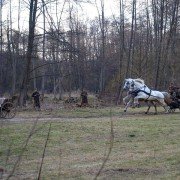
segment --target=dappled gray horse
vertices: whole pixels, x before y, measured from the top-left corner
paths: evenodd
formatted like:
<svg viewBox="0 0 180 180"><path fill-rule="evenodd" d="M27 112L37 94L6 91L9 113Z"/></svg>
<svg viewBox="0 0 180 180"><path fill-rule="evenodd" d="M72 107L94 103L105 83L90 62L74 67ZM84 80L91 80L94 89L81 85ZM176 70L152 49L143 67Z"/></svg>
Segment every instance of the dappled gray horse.
<svg viewBox="0 0 180 180"><path fill-rule="evenodd" d="M139 101L143 101L147 102L148 106L146 113L148 113L151 106L151 103L155 108L155 112L157 115L157 110L156 105L157 103L164 107L167 113L169 109L167 105L164 100L166 95L165 94L165 93L158 91L152 90L145 85L143 80L139 78L135 79L129 78L130 79L125 79L124 87L123 88L124 90L128 90L129 93L128 94L123 100L123 101L126 105L124 111L126 112L129 106L133 105L131 104L139 105Z"/></svg>

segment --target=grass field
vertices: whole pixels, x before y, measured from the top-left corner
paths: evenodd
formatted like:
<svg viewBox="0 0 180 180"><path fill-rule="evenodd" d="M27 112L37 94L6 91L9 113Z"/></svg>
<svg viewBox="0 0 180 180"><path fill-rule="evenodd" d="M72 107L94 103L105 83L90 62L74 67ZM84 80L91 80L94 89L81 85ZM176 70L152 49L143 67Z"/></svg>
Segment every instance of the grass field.
<svg viewBox="0 0 180 180"><path fill-rule="evenodd" d="M48 112L40 112L41 120L38 120L38 112L29 112L25 111L19 112L15 120L1 120L0 137L0 170L4 169L3 179L7 179L9 175L13 179L37 179L39 174L41 174L41 179L94 179L103 162L106 157L110 146L111 128L111 119L113 123L113 132L114 138L112 151L107 162L98 179L160 179L175 180L180 179L180 112L168 114L161 113L158 115L143 115L144 109L132 109L127 114L123 114L121 109L116 107L110 108L106 107L100 109L82 108L70 110L64 110ZM51 119L45 120L48 117L54 117ZM23 122L17 120L20 119L24 118ZM31 121L27 120L31 117Z"/></svg>

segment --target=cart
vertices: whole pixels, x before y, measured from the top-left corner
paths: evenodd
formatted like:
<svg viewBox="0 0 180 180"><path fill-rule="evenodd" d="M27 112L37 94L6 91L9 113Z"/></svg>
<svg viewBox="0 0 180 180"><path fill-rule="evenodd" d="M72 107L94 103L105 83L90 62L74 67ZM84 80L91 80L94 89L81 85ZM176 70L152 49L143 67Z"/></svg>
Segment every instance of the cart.
<svg viewBox="0 0 180 180"><path fill-rule="evenodd" d="M3 118L10 119L15 117L16 113L16 108L14 104L11 99L1 98L0 99L0 117Z"/></svg>

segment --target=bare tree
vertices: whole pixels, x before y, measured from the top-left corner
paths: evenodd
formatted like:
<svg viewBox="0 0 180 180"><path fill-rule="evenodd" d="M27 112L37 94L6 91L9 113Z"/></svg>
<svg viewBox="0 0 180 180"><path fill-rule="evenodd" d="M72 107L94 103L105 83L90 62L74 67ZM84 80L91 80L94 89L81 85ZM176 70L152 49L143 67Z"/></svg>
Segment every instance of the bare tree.
<svg viewBox="0 0 180 180"><path fill-rule="evenodd" d="M100 11L98 7L97 1L95 1L97 10L98 11L99 21L101 33L101 39L100 56L100 68L99 85L99 89L100 95L105 89L105 23L104 6L104 0L101 0L100 3L100 9L101 7Z"/></svg>
<svg viewBox="0 0 180 180"><path fill-rule="evenodd" d="M43 47L42 61L45 62L45 47L46 33L46 23L45 8L45 4L43 0L43 8L42 6L43 10L42 9L43 13L43 46L42 49ZM45 69L44 68L42 69L43 73L41 86L41 90L42 96L44 96L45 84L45 75L44 77L45 73Z"/></svg>
<svg viewBox="0 0 180 180"><path fill-rule="evenodd" d="M133 0L132 5L132 10L131 25L130 37L129 46L128 57L127 61L126 76L126 77L131 76L132 76L132 69L133 63L132 65L133 56L134 44L135 32L134 34L136 23L136 0Z"/></svg>
<svg viewBox="0 0 180 180"><path fill-rule="evenodd" d="M119 49L119 58L118 71L119 79L118 77L119 82L117 90L117 97L116 104L118 104L121 98L122 94L122 86L123 82L122 84L124 78L122 68L123 70L123 61L124 57L125 43L124 45L125 38L125 34L124 30L125 32L124 22L125 24L124 20L125 22L124 15L125 17L124 12L125 9L124 4L124 0L120 0L119 3L120 7L119 8L119 12L120 18L119 27L117 27L118 32L119 36L119 44L120 42Z"/></svg>
<svg viewBox="0 0 180 180"><path fill-rule="evenodd" d="M31 0L30 3L29 21L29 28L28 45L26 59L26 67L24 73L23 81L21 87L20 93L20 97L19 102L21 106L23 105L26 99L27 92L28 88L30 73L29 75L31 65L32 57L33 48L34 38L35 30L36 20L37 4L38 0Z"/></svg>

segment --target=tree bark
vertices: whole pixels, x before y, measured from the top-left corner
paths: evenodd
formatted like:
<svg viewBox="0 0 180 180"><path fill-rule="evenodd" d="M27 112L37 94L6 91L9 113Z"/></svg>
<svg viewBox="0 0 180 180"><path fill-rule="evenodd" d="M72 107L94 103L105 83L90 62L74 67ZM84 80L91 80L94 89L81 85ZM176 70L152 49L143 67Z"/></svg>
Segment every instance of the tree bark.
<svg viewBox="0 0 180 180"><path fill-rule="evenodd" d="M35 30L36 20L37 4L38 0L31 0L30 5L29 22L29 28L28 45L26 57L26 67L25 67L23 79L20 91L19 103L21 107L22 106L25 105L27 97L28 86L29 84L30 70L32 58L33 46L34 42L34 38Z"/></svg>

